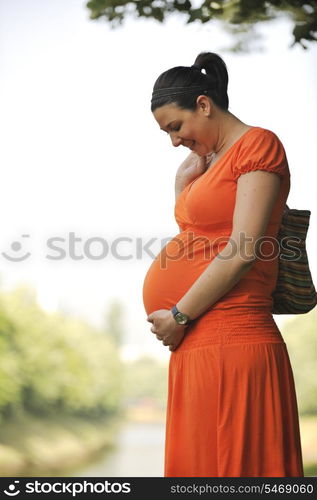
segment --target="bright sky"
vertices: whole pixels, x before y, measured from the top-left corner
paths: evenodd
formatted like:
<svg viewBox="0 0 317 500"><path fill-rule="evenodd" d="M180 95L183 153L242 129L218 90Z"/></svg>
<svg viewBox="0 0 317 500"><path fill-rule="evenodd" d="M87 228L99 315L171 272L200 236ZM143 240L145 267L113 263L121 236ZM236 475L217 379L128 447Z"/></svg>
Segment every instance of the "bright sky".
<svg viewBox="0 0 317 500"><path fill-rule="evenodd" d="M182 17L172 17L164 26L152 21L129 21L121 28L113 30L104 22L91 22L84 2L76 0L9 0L0 0L0 117L2 181L1 198L2 227L0 241L0 278L3 289L9 289L20 283L27 283L34 287L41 305L49 311L58 309L83 316L98 326L112 297L121 300L125 306L126 354L145 350L167 358L170 352L150 334L142 301L142 283L152 259L148 256L136 257L137 243L157 237L157 244L151 247L154 254L159 251L161 239L174 236L178 229L173 217L174 205L174 177L176 169L188 152L182 148L173 148L167 135L160 131L150 112L150 100L153 83L162 71L177 65L191 65L199 52L208 50L221 54L228 65L230 111L247 123L273 130L283 142L290 164L292 185L288 203L293 208L310 209L312 213L308 244L311 268L317 283L317 256L315 249L317 225L316 169L317 107L316 92L317 44L305 51L300 47L288 49L291 42L290 27L287 21L277 21L263 27L265 51L238 55L224 51L231 39L216 25L185 25ZM103 253L106 243L111 246L116 238L131 238L125 244L121 242L117 248L121 254L132 254L132 259L120 260ZM46 257L62 255L46 242L51 238L62 238L54 244L65 251L64 259L53 260ZM30 253L23 261L15 262L5 257L19 258ZM286 318L274 316L280 326Z"/></svg>

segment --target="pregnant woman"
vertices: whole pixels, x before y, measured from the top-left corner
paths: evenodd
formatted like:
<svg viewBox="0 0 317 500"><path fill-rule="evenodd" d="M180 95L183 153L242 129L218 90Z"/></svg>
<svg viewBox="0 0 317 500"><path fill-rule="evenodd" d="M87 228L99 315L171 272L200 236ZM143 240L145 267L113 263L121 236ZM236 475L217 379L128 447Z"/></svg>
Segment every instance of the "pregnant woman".
<svg viewBox="0 0 317 500"><path fill-rule="evenodd" d="M200 53L191 67L174 67L161 74L154 85L151 108L158 125L169 135L174 146L183 145L192 151L177 171L175 186L176 199L175 217L181 232L164 247L146 274L143 291L144 304L153 333L170 351L165 451L165 476L210 477L244 476L249 477L303 477L303 471L297 404L293 375L286 345L271 313L272 303L271 295L277 279L277 234L290 187L290 175L286 156L282 143L272 131L243 123L229 111L227 91L228 77L226 65L216 53Z"/></svg>

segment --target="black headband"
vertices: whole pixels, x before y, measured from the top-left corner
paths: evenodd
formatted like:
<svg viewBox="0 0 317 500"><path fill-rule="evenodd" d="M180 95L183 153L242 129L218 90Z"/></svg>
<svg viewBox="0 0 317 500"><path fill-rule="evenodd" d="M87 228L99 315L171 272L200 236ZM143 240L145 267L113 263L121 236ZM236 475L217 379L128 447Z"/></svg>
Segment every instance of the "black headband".
<svg viewBox="0 0 317 500"><path fill-rule="evenodd" d="M176 95L180 95L190 93L198 93L207 94L208 92L208 88L207 90L205 86L190 86L186 87L170 87L154 90L152 94L152 101L157 100L162 97L168 97Z"/></svg>

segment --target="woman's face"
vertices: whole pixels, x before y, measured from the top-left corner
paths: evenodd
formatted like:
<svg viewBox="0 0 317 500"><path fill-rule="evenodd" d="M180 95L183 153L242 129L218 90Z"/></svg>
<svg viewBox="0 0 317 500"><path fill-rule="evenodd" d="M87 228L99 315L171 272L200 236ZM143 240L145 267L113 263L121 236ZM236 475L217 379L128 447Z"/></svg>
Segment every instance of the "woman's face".
<svg viewBox="0 0 317 500"><path fill-rule="evenodd" d="M188 148L201 156L208 154L213 150L213 139L209 119L211 108L211 104L209 100L203 96L197 100L197 109L193 111L182 109L174 104L168 104L156 109L153 114L161 129L169 134L173 145L177 148L180 144Z"/></svg>

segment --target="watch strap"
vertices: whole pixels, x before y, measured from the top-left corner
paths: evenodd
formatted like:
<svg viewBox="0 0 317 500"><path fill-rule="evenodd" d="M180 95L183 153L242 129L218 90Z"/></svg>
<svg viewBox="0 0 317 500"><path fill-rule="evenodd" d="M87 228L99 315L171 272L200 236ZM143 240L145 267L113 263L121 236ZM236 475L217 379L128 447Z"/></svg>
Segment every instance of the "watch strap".
<svg viewBox="0 0 317 500"><path fill-rule="evenodd" d="M176 305L174 305L171 310L172 313L175 318L175 315L179 313L179 310L178 310Z"/></svg>

